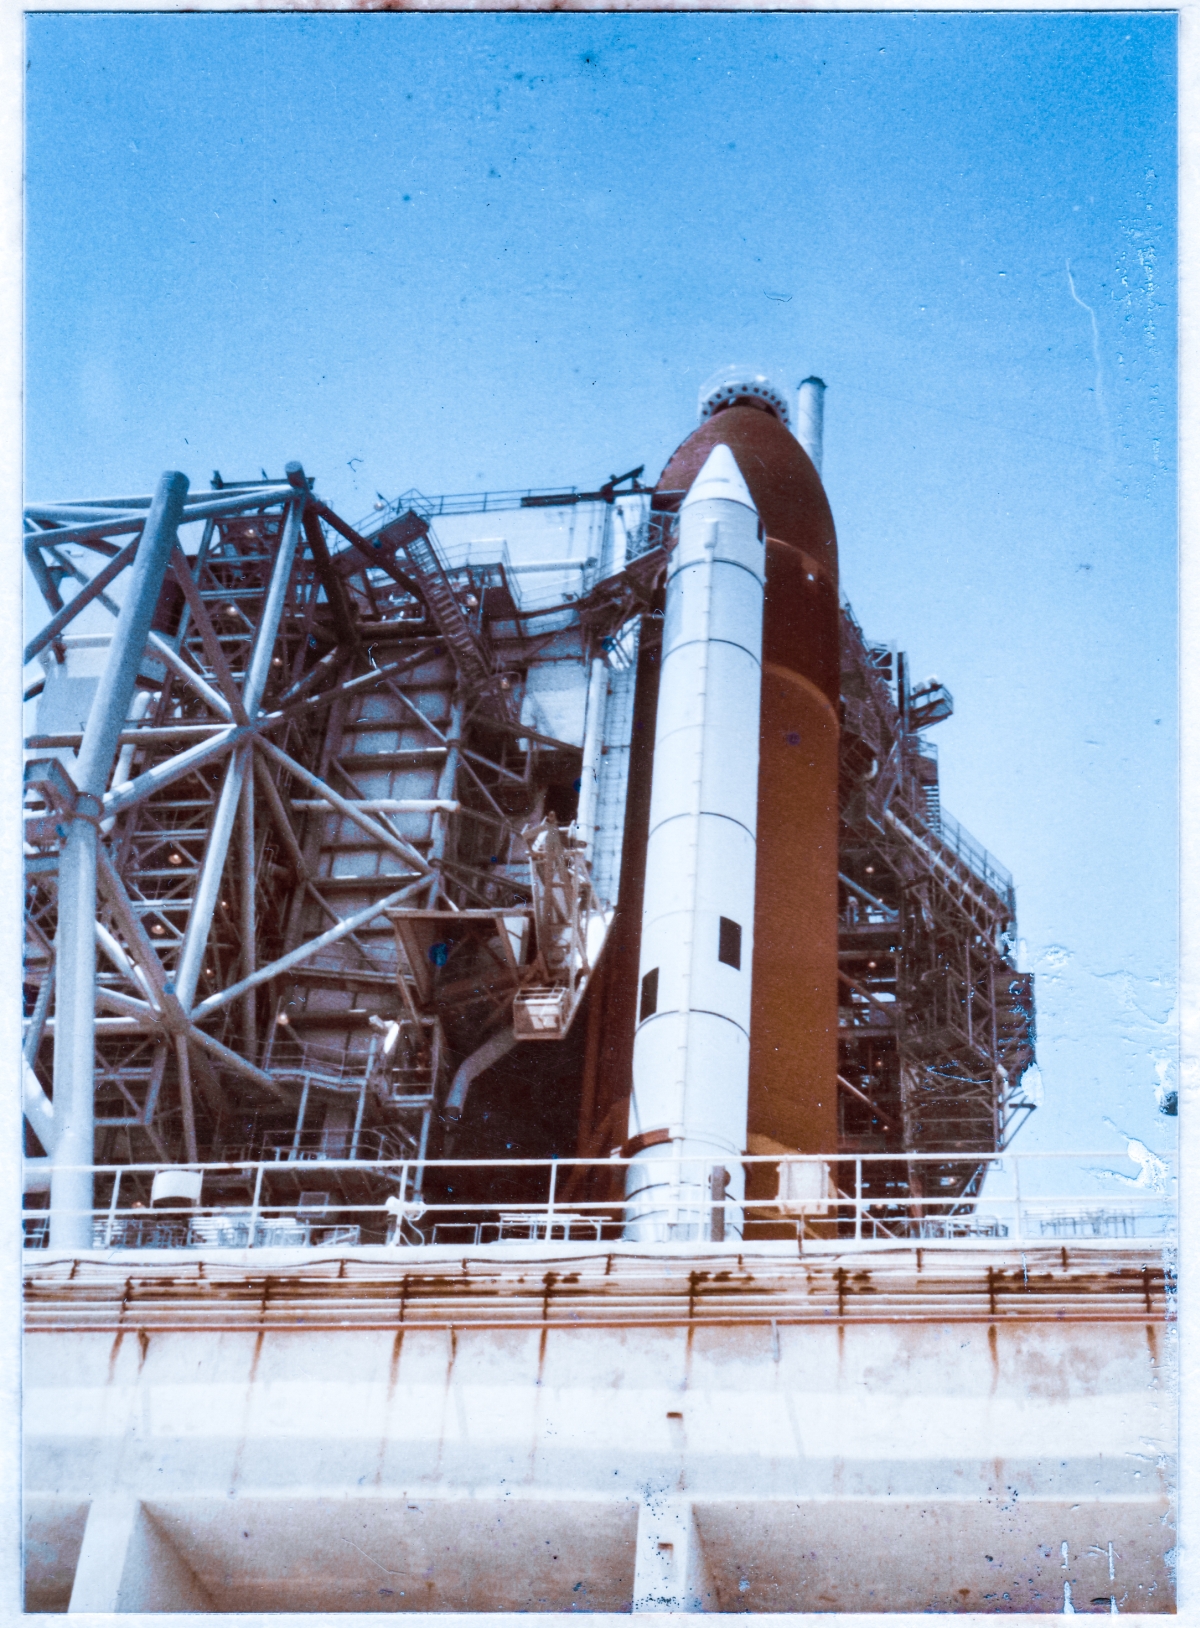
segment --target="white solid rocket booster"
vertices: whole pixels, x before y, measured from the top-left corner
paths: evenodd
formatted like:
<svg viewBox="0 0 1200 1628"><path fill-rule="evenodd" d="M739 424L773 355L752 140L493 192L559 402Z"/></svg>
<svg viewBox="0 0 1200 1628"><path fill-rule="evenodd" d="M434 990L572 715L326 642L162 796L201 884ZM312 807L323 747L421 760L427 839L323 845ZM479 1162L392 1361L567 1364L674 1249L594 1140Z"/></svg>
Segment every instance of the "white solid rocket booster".
<svg viewBox="0 0 1200 1628"><path fill-rule="evenodd" d="M765 542L756 507L729 447L715 445L681 506L678 538L668 569L641 940L638 1026L635 1034L629 1136L637 1159L628 1172L627 1236L640 1240L705 1237L740 1233L744 1179L740 1158L746 1147L755 874Z"/></svg>

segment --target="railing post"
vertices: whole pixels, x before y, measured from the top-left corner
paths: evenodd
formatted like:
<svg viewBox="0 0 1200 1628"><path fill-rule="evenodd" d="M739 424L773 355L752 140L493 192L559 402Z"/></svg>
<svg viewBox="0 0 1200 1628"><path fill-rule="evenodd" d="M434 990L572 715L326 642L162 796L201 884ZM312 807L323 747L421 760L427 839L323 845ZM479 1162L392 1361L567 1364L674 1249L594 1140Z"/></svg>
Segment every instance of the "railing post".
<svg viewBox="0 0 1200 1628"><path fill-rule="evenodd" d="M357 1159L359 1141L365 1108L365 1099L377 1045L377 1037L373 1035L369 1046L366 1067L359 1092L352 1137L350 1155L351 1159Z"/></svg>
<svg viewBox="0 0 1200 1628"><path fill-rule="evenodd" d="M552 1159L550 1165L549 1189L546 1216L546 1236L547 1240L551 1239L554 1213L557 1171L557 1159Z"/></svg>
<svg viewBox="0 0 1200 1628"><path fill-rule="evenodd" d="M1014 1242L1021 1242L1023 1238L1023 1231L1021 1207L1020 1154L1013 1154L1015 1220L1014 1231Z"/></svg>
<svg viewBox="0 0 1200 1628"><path fill-rule="evenodd" d="M855 1159L855 1206L854 1237L856 1242L861 1242L862 1236L862 1158L859 1154Z"/></svg>
<svg viewBox="0 0 1200 1628"><path fill-rule="evenodd" d="M257 1165L249 1228L248 1247L254 1247L257 1239L257 1230L264 1170L264 1166L262 1162Z"/></svg>
<svg viewBox="0 0 1200 1628"><path fill-rule="evenodd" d="M121 1178L121 1168L116 1166L114 1175L113 1188L109 1208L105 1242L105 1247L111 1247Z"/></svg>
<svg viewBox="0 0 1200 1628"><path fill-rule="evenodd" d="M306 1112L311 1076L306 1071L298 1109L296 1125L292 1143L292 1156L294 1160L298 1157Z"/></svg>
<svg viewBox="0 0 1200 1628"><path fill-rule="evenodd" d="M398 1244L404 1241L404 1227L405 1221L404 1208L408 1201L409 1163L406 1159L402 1164L399 1175L399 1195L400 1209L397 1215L395 1231L393 1242Z"/></svg>
<svg viewBox="0 0 1200 1628"><path fill-rule="evenodd" d="M417 1168L414 1179L413 1201L421 1202L423 1198L423 1187L428 1140L432 1117L432 1107L426 1107L423 1112L417 1159Z"/></svg>
<svg viewBox="0 0 1200 1628"><path fill-rule="evenodd" d="M730 1178L724 1162L710 1166L710 1212L709 1235L711 1241L724 1241L726 1235L727 1195L727 1185Z"/></svg>

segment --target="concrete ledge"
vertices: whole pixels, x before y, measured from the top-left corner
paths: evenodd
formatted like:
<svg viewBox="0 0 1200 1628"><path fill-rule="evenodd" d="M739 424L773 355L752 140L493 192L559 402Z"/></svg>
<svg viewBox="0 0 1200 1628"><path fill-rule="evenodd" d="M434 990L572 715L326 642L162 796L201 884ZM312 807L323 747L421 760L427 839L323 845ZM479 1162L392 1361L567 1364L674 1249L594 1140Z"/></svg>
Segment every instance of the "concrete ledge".
<svg viewBox="0 0 1200 1628"><path fill-rule="evenodd" d="M1144 1240L1118 1247L1104 1243L998 1249L994 1243L850 1248L829 1244L798 1253L793 1246L676 1248L510 1245L481 1250L421 1249L87 1252L26 1261L26 1326L32 1330L382 1328L402 1326L639 1326L786 1323L1086 1321L1160 1323L1172 1314L1173 1257Z"/></svg>

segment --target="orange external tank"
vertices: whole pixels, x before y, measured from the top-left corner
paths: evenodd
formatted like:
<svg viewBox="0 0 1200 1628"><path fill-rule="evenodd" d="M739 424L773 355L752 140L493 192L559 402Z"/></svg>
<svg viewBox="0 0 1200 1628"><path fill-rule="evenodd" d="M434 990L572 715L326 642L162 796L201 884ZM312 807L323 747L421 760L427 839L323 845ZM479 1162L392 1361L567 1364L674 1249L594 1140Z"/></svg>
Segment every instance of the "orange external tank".
<svg viewBox="0 0 1200 1628"><path fill-rule="evenodd" d="M719 404L668 460L652 502L658 510L677 508L716 444L725 443L737 460L767 533L749 1081L748 1152L834 1153L837 1149L837 930L839 697L840 693L838 567L833 518L816 468L774 409L761 401L734 396L728 405Z"/></svg>

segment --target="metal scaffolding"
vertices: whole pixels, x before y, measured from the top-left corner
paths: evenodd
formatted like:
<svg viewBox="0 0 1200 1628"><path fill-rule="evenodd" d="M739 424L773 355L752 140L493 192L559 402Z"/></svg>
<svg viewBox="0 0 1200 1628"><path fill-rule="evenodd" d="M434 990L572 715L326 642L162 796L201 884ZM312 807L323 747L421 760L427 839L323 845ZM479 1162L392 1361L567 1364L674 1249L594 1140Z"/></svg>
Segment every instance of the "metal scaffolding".
<svg viewBox="0 0 1200 1628"><path fill-rule="evenodd" d="M50 1159L53 1242L90 1244L94 1163L291 1155L297 1165L315 1157L424 1156L452 1054L468 1057L514 1024L531 1038L562 1038L584 996L608 920L593 891L581 839L565 829L574 812L582 750L520 723L520 687L530 651L567 636L587 660L639 604L636 580L584 619L574 606L523 615L501 565L445 571L423 512L378 512L366 536L322 504L298 464L284 481L228 486L190 497L183 476L166 476L153 499L104 499L27 510L26 555L52 617L25 652L45 665L38 715L54 722L31 736L26 780L27 960L26 1103L28 1123ZM67 632L81 611L98 600L117 617L111 640ZM347 1201L366 1199L371 1177L341 1170L333 1183ZM89 579L68 552L81 546L108 562ZM80 675L93 646L101 646L100 681ZM68 575L82 585L66 605L59 588ZM120 605L103 592L127 572Z"/></svg>
<svg viewBox="0 0 1200 1628"><path fill-rule="evenodd" d="M1013 878L939 804L937 750L921 733L952 714L953 698L935 679L912 687L905 657L890 647L868 644L849 606L842 615L842 712L839 865L839 1121L842 1152L992 1152L1005 1147L1033 1107L1020 1082L1034 1059L1033 979L1015 966L1016 923ZM901 1161L878 1177L890 1182L898 1198L923 1193L930 1185L972 1199L984 1167L968 1159L921 1171Z"/></svg>
<svg viewBox="0 0 1200 1628"><path fill-rule="evenodd" d="M43 1154L54 1244L85 1247L117 1184L95 1166L271 1165L274 1202L318 1205L324 1229L395 1192L380 1163L413 1160L416 1204L425 1160L452 1152L470 1085L522 1041L526 1075L552 1053L536 1042L573 1036L617 903L638 643L653 644L671 518L649 512L588 581L529 610L500 552L452 563L431 527L456 515L597 505L608 528L617 498L643 494L637 469L591 492L515 493L429 501L412 492L353 527L322 502L297 463L285 477L189 494L184 476L165 475L154 495L29 507L25 553L51 618L25 649L44 669L25 777L27 914L25 1104L31 1169ZM922 734L952 706L941 686L909 687L903 657L867 643L848 610L842 624L840 1153L896 1153L871 1169L879 1194L973 1198L984 1165L967 1157L910 1165L904 1153L987 1154L1005 1145L1030 1107L1019 1083L1033 1056L1032 981L1015 970L1012 879L939 807L936 753ZM529 673L547 659L577 671L588 718L571 741L534 726ZM559 1093L586 1132L597 1039L591 1026ZM209 1178L209 1199L258 1214L261 1180L233 1168ZM92 605L112 614L111 634L79 634L76 619ZM129 1173L122 1203L155 1205L152 1181ZM573 1124L561 1147L547 1130L536 1155L573 1153Z"/></svg>

